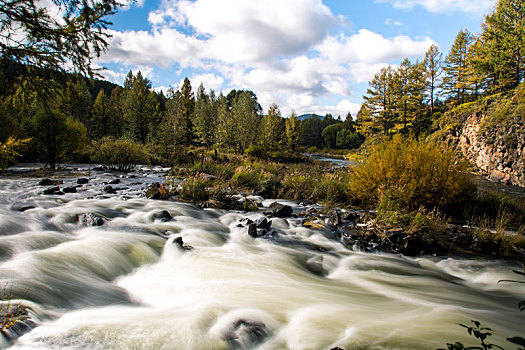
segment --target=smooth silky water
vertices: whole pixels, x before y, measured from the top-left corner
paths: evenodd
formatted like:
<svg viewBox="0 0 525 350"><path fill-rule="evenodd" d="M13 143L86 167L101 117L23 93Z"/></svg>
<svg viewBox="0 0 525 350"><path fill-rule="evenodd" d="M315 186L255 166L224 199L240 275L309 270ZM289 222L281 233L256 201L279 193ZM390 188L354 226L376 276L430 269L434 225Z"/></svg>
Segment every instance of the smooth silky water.
<svg viewBox="0 0 525 350"><path fill-rule="evenodd" d="M263 212L247 213L199 208L191 204L173 201L156 201L143 198L143 187L154 181L164 181L159 172L143 171L113 187L127 187L113 196L102 193L103 183L116 175L93 172L90 182L73 194L44 196L36 178L3 178L0 183L0 279L14 297L29 307L37 327L10 345L14 349L326 349L337 346L347 349L435 349L458 340L471 345L477 344L458 323L468 324L473 319L494 330L493 343L510 348L504 337L523 335L525 316L516 308L519 300L525 299L524 285L497 282L502 279L516 279L511 270L521 266L506 261L424 257L415 258L389 254L372 254L349 250L315 230L302 227L297 220L273 219L272 227L290 239L288 243L252 238L245 227L238 227L240 218L260 218ZM234 343L230 336L238 325L257 324L262 330L260 338L242 336ZM94 213L104 218L104 226L82 227L76 217L83 213ZM306 260L321 255L325 276L311 273ZM154 220L154 213L167 210L173 217L173 221ZM172 240L179 235L193 250L180 249ZM22 213L14 209L22 203L35 207ZM65 186L73 184L76 178L65 178Z"/></svg>

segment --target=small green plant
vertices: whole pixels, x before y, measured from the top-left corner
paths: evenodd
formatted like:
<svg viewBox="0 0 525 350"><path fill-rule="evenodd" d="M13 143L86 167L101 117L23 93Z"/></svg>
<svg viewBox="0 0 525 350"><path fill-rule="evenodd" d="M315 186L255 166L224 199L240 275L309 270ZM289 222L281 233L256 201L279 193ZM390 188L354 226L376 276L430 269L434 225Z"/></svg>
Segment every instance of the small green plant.
<svg viewBox="0 0 525 350"><path fill-rule="evenodd" d="M462 327L466 328L469 334L469 335L473 336L480 341L480 346L464 346L461 342L451 343L447 343L447 350L470 350L479 349L483 350L496 349L504 349L496 344L487 343L487 338L492 335L492 329L486 327L482 327L479 321L472 320L471 322L475 325L473 326L469 326L462 324L458 324ZM438 350L444 350L443 348Z"/></svg>
<svg viewBox="0 0 525 350"><path fill-rule="evenodd" d="M204 201L209 198L209 191L207 190L205 181L194 177L186 179L183 183L179 194L181 199L187 200Z"/></svg>
<svg viewBox="0 0 525 350"><path fill-rule="evenodd" d="M19 321L23 320L28 319L28 310L24 305L20 304L14 304L10 285L6 284L0 291L0 332L5 333L13 326Z"/></svg>

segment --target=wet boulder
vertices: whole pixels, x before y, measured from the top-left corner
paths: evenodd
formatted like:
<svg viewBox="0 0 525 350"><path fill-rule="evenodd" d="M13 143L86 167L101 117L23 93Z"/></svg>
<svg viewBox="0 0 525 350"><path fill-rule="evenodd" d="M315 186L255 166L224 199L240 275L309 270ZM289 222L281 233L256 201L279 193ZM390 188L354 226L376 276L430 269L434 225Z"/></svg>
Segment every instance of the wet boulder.
<svg viewBox="0 0 525 350"><path fill-rule="evenodd" d="M116 178L112 180L108 183L111 184L118 184L120 183L120 179L118 178Z"/></svg>
<svg viewBox="0 0 525 350"><path fill-rule="evenodd" d="M10 208L14 211L23 212L30 209L36 208L36 205L32 203L28 203L16 202L17 203L13 203Z"/></svg>
<svg viewBox="0 0 525 350"><path fill-rule="evenodd" d="M271 215L275 217L284 218L292 216L293 212L293 209L288 205L284 205L280 203L276 202L270 204L269 209Z"/></svg>
<svg viewBox="0 0 525 350"><path fill-rule="evenodd" d="M323 263L324 259L322 255L315 255L317 256L313 256L306 260L306 266L309 271L315 274L320 276L324 276L326 273Z"/></svg>
<svg viewBox="0 0 525 350"><path fill-rule="evenodd" d="M42 192L45 195L62 195L64 194L60 189L58 186L54 186L46 189Z"/></svg>
<svg viewBox="0 0 525 350"><path fill-rule="evenodd" d="M171 221L173 218L168 211L164 210L153 214L152 216L152 220L158 220L164 222Z"/></svg>
<svg viewBox="0 0 525 350"><path fill-rule="evenodd" d="M239 350L246 349L251 349L262 343L268 336L268 330L263 322L241 319L234 322L224 337L230 348L231 349Z"/></svg>
<svg viewBox="0 0 525 350"><path fill-rule="evenodd" d="M179 236L175 238L172 243L176 245L181 249L186 250L192 250L193 248L192 246L186 245L185 244L182 237L180 236Z"/></svg>
<svg viewBox="0 0 525 350"><path fill-rule="evenodd" d="M338 211L334 209L328 212L325 217L325 223L331 226L338 226L342 225L342 221L340 215Z"/></svg>
<svg viewBox="0 0 525 350"><path fill-rule="evenodd" d="M77 193L77 188L74 186L70 186L68 187L64 187L63 190L64 193Z"/></svg>
<svg viewBox="0 0 525 350"><path fill-rule="evenodd" d="M254 223L250 223L248 226L248 233L251 237L256 238L258 237L258 233L256 224Z"/></svg>
<svg viewBox="0 0 525 350"><path fill-rule="evenodd" d="M89 179L85 178L78 178L76 182L78 183L76 184L87 184L89 181Z"/></svg>
<svg viewBox="0 0 525 350"><path fill-rule="evenodd" d="M81 226L101 226L104 224L104 220L100 217L97 215L93 213L85 213L87 214L82 214L78 216L78 220Z"/></svg>
<svg viewBox="0 0 525 350"><path fill-rule="evenodd" d="M103 188L104 192L108 193L109 194L115 194L116 192L116 190L110 185L108 185Z"/></svg>
<svg viewBox="0 0 525 350"><path fill-rule="evenodd" d="M56 183L52 180L48 178L43 178L45 179L41 179L38 184L40 186L51 186L55 184Z"/></svg>
<svg viewBox="0 0 525 350"><path fill-rule="evenodd" d="M267 218L266 217L262 217L254 221L257 229L262 229L269 230L271 226L272 222L271 220L267 220Z"/></svg>

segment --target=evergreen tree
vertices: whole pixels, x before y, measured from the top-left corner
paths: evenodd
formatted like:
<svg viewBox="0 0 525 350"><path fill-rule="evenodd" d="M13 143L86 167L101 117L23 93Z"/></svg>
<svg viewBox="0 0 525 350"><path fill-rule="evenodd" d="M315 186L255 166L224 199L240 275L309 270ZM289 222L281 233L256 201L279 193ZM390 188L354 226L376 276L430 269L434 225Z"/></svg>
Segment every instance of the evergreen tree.
<svg viewBox="0 0 525 350"><path fill-rule="evenodd" d="M438 47L433 44L426 53L424 62L425 68L425 79L426 95L430 104L430 113L433 114L435 108L434 103L437 96L436 92L437 88L440 84L440 79L442 71L442 55L439 51Z"/></svg>
<svg viewBox="0 0 525 350"><path fill-rule="evenodd" d="M216 126L216 115L214 105L216 101L212 100L212 97L206 93L205 89L202 82L198 89L195 105L195 116L194 114L195 133L200 143L201 143L209 147L214 144L214 134Z"/></svg>
<svg viewBox="0 0 525 350"><path fill-rule="evenodd" d="M269 108L267 114L263 118L261 123L261 127L262 141L265 146L271 149L277 148L283 138L284 129L283 120L279 108L276 104L272 104Z"/></svg>
<svg viewBox="0 0 525 350"><path fill-rule="evenodd" d="M157 111L157 107L156 94L151 91L151 81L143 77L139 70L136 76L126 77L125 88L122 96L123 100L123 109L124 119L126 123L125 127L127 136L137 142L146 143L150 135L151 125Z"/></svg>
<svg viewBox="0 0 525 350"><path fill-rule="evenodd" d="M464 103L470 89L469 82L470 68L468 65L467 60L469 56L469 49L473 41L471 33L467 29L463 30L460 30L450 51L443 64L444 76L442 86L443 93L456 103Z"/></svg>
<svg viewBox="0 0 525 350"><path fill-rule="evenodd" d="M235 128L234 130L236 142L236 148L241 151L243 151L248 147L258 141L258 130L260 119L256 107L253 102L253 97L248 91L242 91L235 100L232 107L232 117L234 121Z"/></svg>
<svg viewBox="0 0 525 350"><path fill-rule="evenodd" d="M192 144L195 140L195 133L192 119L194 115L195 107L195 98L192 89L190 80L185 77L182 87L176 92L171 94L171 95L168 99L171 106L167 109L173 113L174 121L175 137L177 144L179 144L187 146Z"/></svg>
<svg viewBox="0 0 525 350"><path fill-rule="evenodd" d="M505 89L516 87L523 80L525 68L525 5L523 0L500 0L495 11L486 17L483 26L483 32L480 38L482 49L482 55L484 59L484 65L478 65L485 73L494 72L495 74L496 85Z"/></svg>
<svg viewBox="0 0 525 350"><path fill-rule="evenodd" d="M391 134L395 125L396 115L394 100L393 77L394 73L392 67L382 69L374 76L373 80L369 83L370 87L368 88L365 96L363 96L364 102L360 112L361 113L360 124L361 131L369 135L371 134L382 133L385 135Z"/></svg>
<svg viewBox="0 0 525 350"><path fill-rule="evenodd" d="M294 153L297 149L299 144L299 121L294 110L291 115L285 122L285 125L287 144L290 150Z"/></svg>

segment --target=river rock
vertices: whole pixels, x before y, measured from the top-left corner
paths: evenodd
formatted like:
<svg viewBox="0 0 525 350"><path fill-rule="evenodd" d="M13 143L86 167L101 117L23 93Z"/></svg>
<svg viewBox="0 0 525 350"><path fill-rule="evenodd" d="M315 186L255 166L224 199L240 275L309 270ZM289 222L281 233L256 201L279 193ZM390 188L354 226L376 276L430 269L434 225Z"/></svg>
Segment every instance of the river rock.
<svg viewBox="0 0 525 350"><path fill-rule="evenodd" d="M272 221L267 219L266 217L262 217L256 220L255 221L256 228L261 229L269 230L270 226L271 228Z"/></svg>
<svg viewBox="0 0 525 350"><path fill-rule="evenodd" d="M324 259L322 255L316 255L306 260L306 266L309 271L315 274L320 276L324 276L325 274L325 270L323 266L323 261Z"/></svg>
<svg viewBox="0 0 525 350"><path fill-rule="evenodd" d="M173 218L170 214L169 212L164 210L153 214L152 219L155 220L159 220L163 222L171 221Z"/></svg>
<svg viewBox="0 0 525 350"><path fill-rule="evenodd" d="M46 195L62 195L64 194L60 189L58 186L53 186L55 187L50 187L44 190L42 193Z"/></svg>
<svg viewBox="0 0 525 350"><path fill-rule="evenodd" d="M252 349L265 340L268 335L267 328L263 322L241 319L234 322L224 337L231 349L239 350L244 349Z"/></svg>
<svg viewBox="0 0 525 350"><path fill-rule="evenodd" d="M93 213L85 213L87 214L82 214L78 216L78 220L81 225L84 226L101 226L104 224L104 220L100 217Z"/></svg>
<svg viewBox="0 0 525 350"><path fill-rule="evenodd" d="M115 194L116 192L116 190L110 185L106 185L108 186L105 186L103 190L105 190L103 191L109 194Z"/></svg>
<svg viewBox="0 0 525 350"><path fill-rule="evenodd" d="M77 180L77 184L87 184L89 181L89 179L85 178L78 178Z"/></svg>
<svg viewBox="0 0 525 350"><path fill-rule="evenodd" d="M50 186L55 184L54 181L48 178L43 178L45 179L41 179L38 184L40 186Z"/></svg>
<svg viewBox="0 0 525 350"><path fill-rule="evenodd" d="M75 193L77 192L77 188L74 186L70 186L68 187L64 187L63 190L64 193Z"/></svg>
<svg viewBox="0 0 525 350"><path fill-rule="evenodd" d="M176 245L180 248L184 250L192 250L193 248L192 246L186 245L185 245L182 237L180 236L179 236L175 238L172 243Z"/></svg>
<svg viewBox="0 0 525 350"><path fill-rule="evenodd" d="M325 221L328 225L333 226L338 226L342 225L342 221L340 215L338 211L334 209L328 212L325 217Z"/></svg>
<svg viewBox="0 0 525 350"><path fill-rule="evenodd" d="M275 202L270 204L269 209L272 216L277 217L284 218L292 216L293 212L293 209L288 205L284 205L277 202Z"/></svg>
<svg viewBox="0 0 525 350"><path fill-rule="evenodd" d="M16 211L23 212L30 209L36 208L36 205L32 203L26 203L16 202L11 205L11 210Z"/></svg>
<svg viewBox="0 0 525 350"><path fill-rule="evenodd" d="M250 223L248 226L248 233L251 237L256 238L258 237L257 227L255 223Z"/></svg>
<svg viewBox="0 0 525 350"><path fill-rule="evenodd" d="M108 183L111 184L118 184L120 183L120 179L116 178L112 180Z"/></svg>

